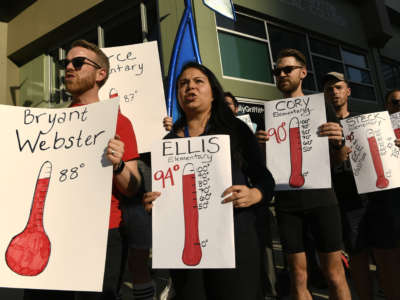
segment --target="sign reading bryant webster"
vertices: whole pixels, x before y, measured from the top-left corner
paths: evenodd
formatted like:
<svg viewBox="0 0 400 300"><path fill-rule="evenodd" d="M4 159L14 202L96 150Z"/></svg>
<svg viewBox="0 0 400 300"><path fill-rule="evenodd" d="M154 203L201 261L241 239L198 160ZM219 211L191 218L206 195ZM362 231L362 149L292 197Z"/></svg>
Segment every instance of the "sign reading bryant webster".
<svg viewBox="0 0 400 300"><path fill-rule="evenodd" d="M83 106L61 109L48 109L19 107L0 105L1 140L3 145L0 149L0 154L3 158L0 176L1 187L0 232L0 287L88 291L102 291L112 188L112 165L104 155L109 141L115 134L119 101L115 99Z"/></svg>

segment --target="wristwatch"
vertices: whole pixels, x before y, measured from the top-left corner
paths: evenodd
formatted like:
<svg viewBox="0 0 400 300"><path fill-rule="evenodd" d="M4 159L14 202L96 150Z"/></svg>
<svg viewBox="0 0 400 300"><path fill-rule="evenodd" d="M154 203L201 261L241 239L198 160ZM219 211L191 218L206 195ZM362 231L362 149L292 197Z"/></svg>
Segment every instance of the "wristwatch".
<svg viewBox="0 0 400 300"><path fill-rule="evenodd" d="M113 172L115 174L120 174L124 168L125 167L125 163L121 158L121 160L118 166Z"/></svg>
<svg viewBox="0 0 400 300"><path fill-rule="evenodd" d="M333 144L333 148L336 150L339 150L345 146L345 139L343 135L341 141L342 142L340 146L334 145Z"/></svg>

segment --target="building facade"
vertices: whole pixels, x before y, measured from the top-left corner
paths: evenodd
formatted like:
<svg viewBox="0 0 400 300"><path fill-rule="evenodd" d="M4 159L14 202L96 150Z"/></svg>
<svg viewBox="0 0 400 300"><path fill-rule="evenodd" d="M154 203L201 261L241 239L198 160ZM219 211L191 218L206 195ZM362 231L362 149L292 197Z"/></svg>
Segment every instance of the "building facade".
<svg viewBox="0 0 400 300"><path fill-rule="evenodd" d="M235 23L213 12L205 6L201 0L192 0L201 56L204 64L210 67L221 80L223 86L241 99L268 100L280 98L272 72L279 49L290 47L303 51L308 59L308 75L303 85L307 93L321 92L320 80L324 73L331 71L344 72L352 86L351 110L358 112L382 110L384 96L387 91L400 85L400 3L395 0L233 0L238 17ZM69 98L63 87L63 70L58 67L57 61L64 58L69 45L74 39L84 38L103 47L118 46L150 40L158 40L163 74L167 76L174 39L184 7L184 0L111 1L103 0L72 0L67 2L44 0L20 0L15 2L20 4L9 4L0 24L0 38L4 41L0 46L0 68L5 76L0 77L0 104L42 107L58 107L67 105Z"/></svg>

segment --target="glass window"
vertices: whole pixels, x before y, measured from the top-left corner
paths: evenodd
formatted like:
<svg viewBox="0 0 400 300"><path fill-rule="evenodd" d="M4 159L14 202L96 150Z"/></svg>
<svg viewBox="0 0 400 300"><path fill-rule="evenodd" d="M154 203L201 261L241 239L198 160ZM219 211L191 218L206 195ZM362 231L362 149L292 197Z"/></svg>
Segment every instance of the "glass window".
<svg viewBox="0 0 400 300"><path fill-rule="evenodd" d="M369 86L362 85L354 83L350 83L351 91L351 97L371 101L377 101L375 100L376 98L374 88Z"/></svg>
<svg viewBox="0 0 400 300"><path fill-rule="evenodd" d="M340 51L339 46L328 43L312 38L310 38L310 44L311 52L326 56L337 59L341 59Z"/></svg>
<svg viewBox="0 0 400 300"><path fill-rule="evenodd" d="M236 22L229 19L218 14L216 14L217 27L221 27L242 33L266 39L267 38L265 28L265 22L239 14L236 14Z"/></svg>
<svg viewBox="0 0 400 300"><path fill-rule="evenodd" d="M308 73L306 77L303 81L302 85L303 89L312 91L316 91L317 90L315 86L314 75L312 73Z"/></svg>
<svg viewBox="0 0 400 300"><path fill-rule="evenodd" d="M322 79L325 74L329 72L335 71L337 72L344 73L343 66L343 64L338 62L323 58L313 56L313 60L315 71L318 86L318 90L321 91L323 90L323 86L321 84Z"/></svg>
<svg viewBox="0 0 400 300"><path fill-rule="evenodd" d="M346 66L346 72L347 78L351 81L362 83L372 84L370 73L367 71L352 67L348 66Z"/></svg>
<svg viewBox="0 0 400 300"><path fill-rule="evenodd" d="M385 83L386 89L389 90L400 87L400 66L398 63L381 61L381 66Z"/></svg>
<svg viewBox="0 0 400 300"><path fill-rule="evenodd" d="M342 50L343 59L345 64L349 64L350 65L359 67L364 68L368 68L367 60L365 55L359 54L352 52L344 50Z"/></svg>
<svg viewBox="0 0 400 300"><path fill-rule="evenodd" d="M250 80L273 83L273 79L271 71L271 66L269 52L267 43L254 40L222 32L218 32L219 41L224 75Z"/></svg>
<svg viewBox="0 0 400 300"><path fill-rule="evenodd" d="M289 31L273 25L268 25L268 29L271 46L273 60L275 63L280 50L287 48L293 48L298 50L305 54L307 62L307 69L312 70L311 65L308 53L307 41L305 35Z"/></svg>

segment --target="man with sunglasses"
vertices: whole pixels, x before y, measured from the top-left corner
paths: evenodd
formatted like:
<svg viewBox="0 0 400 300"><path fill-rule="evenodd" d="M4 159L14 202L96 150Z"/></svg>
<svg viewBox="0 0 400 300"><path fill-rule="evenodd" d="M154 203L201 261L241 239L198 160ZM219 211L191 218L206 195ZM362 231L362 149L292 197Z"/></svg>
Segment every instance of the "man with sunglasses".
<svg viewBox="0 0 400 300"><path fill-rule="evenodd" d="M129 120L118 111L117 125L115 137L109 141L106 151L106 157L112 163L114 172L113 181L113 186L111 198L111 207L109 228L103 289L103 293L81 292L76 292L76 299L99 299L106 300L118 299L119 280L122 258L122 243L119 229L121 221L120 200L124 197L130 197L137 193L141 180L136 160L139 156L137 148L135 135L131 124ZM66 58L63 62L65 69L65 82L66 88L72 96L73 100L71 107L90 104L99 101L98 93L101 86L106 82L109 72L109 62L107 56L95 45L84 40L76 40L71 46Z"/></svg>
<svg viewBox="0 0 400 300"><path fill-rule="evenodd" d="M307 266L305 238L305 232L311 232L318 252L322 270L328 282L330 295L334 299L346 300L351 298L341 259L342 240L340 214L335 195L333 189L310 189L312 190L282 191L276 194L276 211L281 241L287 256L291 278L291 291L293 299L311 300L312 297L307 287ZM284 49L278 55L276 66L273 72L276 78L278 88L285 98L299 97L304 96L302 89L302 83L307 75L306 60L304 55L296 49ZM330 104L326 103L326 113L328 122L319 126L319 135L329 137L330 151L334 160L341 160L343 156L344 144L341 128ZM264 144L269 139L266 131L258 131L256 135L259 141Z"/></svg>

